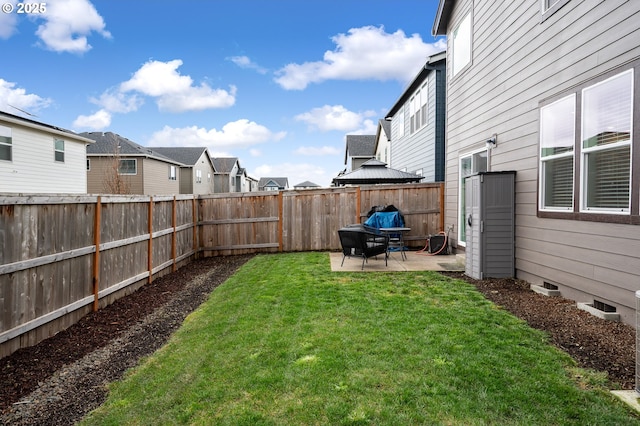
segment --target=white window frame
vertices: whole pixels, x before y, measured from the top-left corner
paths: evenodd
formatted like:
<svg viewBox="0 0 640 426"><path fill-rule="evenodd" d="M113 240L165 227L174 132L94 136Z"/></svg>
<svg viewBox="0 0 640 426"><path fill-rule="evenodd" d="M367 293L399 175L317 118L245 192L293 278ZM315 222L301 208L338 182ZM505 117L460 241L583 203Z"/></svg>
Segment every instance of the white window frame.
<svg viewBox="0 0 640 426"><path fill-rule="evenodd" d="M633 128L634 81L633 68L629 70L619 73L605 80L589 86L582 90L582 99L581 114L582 118L581 129L581 174L580 189L581 196L580 211L586 213L597 213L620 214L629 215L631 210L632 188L632 170L633 146L632 142ZM626 77L628 75L630 79L630 97L628 117L629 119L629 138L606 144L589 147L585 147L585 141L588 135L585 135L585 125L590 122L586 112L587 106L585 105L588 92L596 89L617 79ZM595 207L588 206L589 193L588 176L589 172L588 167L588 156L618 149L628 147L629 151L628 201L626 207L619 208Z"/></svg>
<svg viewBox="0 0 640 426"><path fill-rule="evenodd" d="M541 22L543 22L571 0L540 0L541 14Z"/></svg>
<svg viewBox="0 0 640 426"><path fill-rule="evenodd" d="M428 82L425 82L410 99L410 118L411 122L410 131L411 134L415 133L428 124L428 114L427 110L428 106Z"/></svg>
<svg viewBox="0 0 640 426"><path fill-rule="evenodd" d="M6 149L10 157L7 159L0 158L0 161L12 162L13 158L12 130L12 128L6 126L0 125L0 147Z"/></svg>
<svg viewBox="0 0 640 426"><path fill-rule="evenodd" d="M196 170L196 182L197 184L202 183L202 170L198 170L200 169Z"/></svg>
<svg viewBox="0 0 640 426"><path fill-rule="evenodd" d="M457 233L458 245L462 246L466 246L466 235L463 237L463 229L467 228L464 226L465 217L465 212L463 207L465 202L465 192L463 191L464 179L467 177L479 172L490 171L490 157L489 150L485 147L460 154L458 161L458 181L459 185L458 190L458 231ZM462 161L468 158L471 158L471 173L467 175L463 176L462 169ZM486 170L482 170L479 166L476 160L483 152L486 159Z"/></svg>
<svg viewBox="0 0 640 426"><path fill-rule="evenodd" d="M126 159L121 159L119 160L118 169L118 174L121 175L137 175L137 159L124 158ZM124 162L133 162L134 166L134 172L122 172L123 168L122 166Z"/></svg>
<svg viewBox="0 0 640 426"><path fill-rule="evenodd" d="M175 181L176 179L177 181L177 167L174 165L169 165L169 180Z"/></svg>
<svg viewBox="0 0 640 426"><path fill-rule="evenodd" d="M61 139L56 138L55 137L53 141L54 147L54 162L63 163L65 162L65 141Z"/></svg>
<svg viewBox="0 0 640 426"><path fill-rule="evenodd" d="M540 108L540 141L539 164L539 209L543 211L573 211L575 202L574 183L575 185L575 146L576 126L575 122L576 104L576 94L573 93ZM546 198L546 171L547 165L567 158L571 158L572 169L571 186L571 205L566 207L560 206L547 206L545 202ZM550 140L559 135L554 131L568 122L566 121L570 121L571 131L571 135L560 142L558 139ZM567 151L544 155L544 148L553 148L554 146L560 148L570 146L571 149ZM568 113L568 117L562 115L562 111L558 112L553 108L564 106L569 106L569 102L572 108ZM544 113L548 111L552 114L547 117ZM558 122L553 121L557 118Z"/></svg>
<svg viewBox="0 0 640 426"><path fill-rule="evenodd" d="M472 53L472 31L471 12L469 11L451 33L451 47L452 51L451 58L452 77L458 74L471 63Z"/></svg>

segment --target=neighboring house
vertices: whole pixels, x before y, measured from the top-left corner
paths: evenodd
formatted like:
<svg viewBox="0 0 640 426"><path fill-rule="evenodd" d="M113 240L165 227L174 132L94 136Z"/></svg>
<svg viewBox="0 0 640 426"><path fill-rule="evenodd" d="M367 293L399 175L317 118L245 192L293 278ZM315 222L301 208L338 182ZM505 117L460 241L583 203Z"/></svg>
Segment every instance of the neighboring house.
<svg viewBox="0 0 640 426"><path fill-rule="evenodd" d="M391 120L380 119L378 123L377 129L375 137L375 146L374 151L376 159L385 163L389 164L391 160L390 156L391 152Z"/></svg>
<svg viewBox="0 0 640 426"><path fill-rule="evenodd" d="M446 76L446 52L441 52L429 57L416 76L385 117L385 121L391 121L390 144L391 151L390 160L383 160L393 168L424 176L424 182L443 182L445 178L445 150Z"/></svg>
<svg viewBox="0 0 640 426"><path fill-rule="evenodd" d="M212 159L216 171L214 177L214 187L216 193L241 192L249 192L250 188L250 182L247 182L246 170L242 168L237 157L217 157Z"/></svg>
<svg viewBox="0 0 640 426"><path fill-rule="evenodd" d="M284 177L267 177L265 178L260 178L258 185L260 191L273 191L284 190L288 189L288 178Z"/></svg>
<svg viewBox="0 0 640 426"><path fill-rule="evenodd" d="M376 135L346 135L346 142L345 157L344 159L346 167L346 171L351 171L357 169L366 161L375 157L375 153Z"/></svg>
<svg viewBox="0 0 640 426"><path fill-rule="evenodd" d="M180 168L180 194L209 194L214 193L214 181L215 169L207 148L201 147L149 147L154 151L185 165Z"/></svg>
<svg viewBox="0 0 640 426"><path fill-rule="evenodd" d="M635 324L636 291L640 289L640 170L639 82L640 68L640 1L562 0L525 0L517 2L482 2L470 0L440 0L432 34L447 36L447 168L445 220L448 227L455 224L454 247L465 245L464 177L479 171L516 171L515 200L515 267L517 277L537 286L559 290L562 296L606 310L614 310L625 323Z"/></svg>
<svg viewBox="0 0 640 426"><path fill-rule="evenodd" d="M251 192L258 191L258 180L249 176L245 168L239 168L237 177L236 178L236 184L238 189L239 187L240 192Z"/></svg>
<svg viewBox="0 0 640 426"><path fill-rule="evenodd" d="M246 179L247 185L249 189L249 192L254 192L259 190L259 180L248 175L247 174Z"/></svg>
<svg viewBox="0 0 640 426"><path fill-rule="evenodd" d="M86 158L86 149L93 141L70 131L0 111L0 193L87 193Z"/></svg>
<svg viewBox="0 0 640 426"><path fill-rule="evenodd" d="M320 185L317 184L310 181L305 181L298 184L294 185L294 189L309 189L320 188Z"/></svg>
<svg viewBox="0 0 640 426"><path fill-rule="evenodd" d="M87 160L86 165L87 189L88 193L118 193L152 195L175 195L180 193L180 169L184 164L169 158L150 148L142 146L121 136L111 132L90 132L80 134L97 142L87 147Z"/></svg>

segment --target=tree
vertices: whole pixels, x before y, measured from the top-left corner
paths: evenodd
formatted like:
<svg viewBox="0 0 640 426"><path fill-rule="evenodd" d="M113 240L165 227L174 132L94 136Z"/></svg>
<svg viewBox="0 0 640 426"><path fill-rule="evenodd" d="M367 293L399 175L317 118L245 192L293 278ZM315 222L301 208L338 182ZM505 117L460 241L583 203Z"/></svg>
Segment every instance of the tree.
<svg viewBox="0 0 640 426"><path fill-rule="evenodd" d="M121 156L120 153L120 146L119 144L115 146L113 157L111 157L111 161L105 173L104 185L107 192L114 194L129 194L131 191L131 186L128 178L120 173Z"/></svg>

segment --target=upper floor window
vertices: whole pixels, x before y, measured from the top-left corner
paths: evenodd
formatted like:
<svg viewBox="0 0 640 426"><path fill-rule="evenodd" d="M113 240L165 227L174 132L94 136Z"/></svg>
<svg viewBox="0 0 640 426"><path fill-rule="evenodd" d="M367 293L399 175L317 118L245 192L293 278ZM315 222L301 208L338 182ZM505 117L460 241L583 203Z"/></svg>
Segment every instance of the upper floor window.
<svg viewBox="0 0 640 426"><path fill-rule="evenodd" d="M202 171L200 170L196 170L196 183L201 183L202 181Z"/></svg>
<svg viewBox="0 0 640 426"><path fill-rule="evenodd" d="M91 166L90 159L87 158L86 163L86 170L89 171L91 170Z"/></svg>
<svg viewBox="0 0 640 426"><path fill-rule="evenodd" d="M464 68L471 60L471 13L469 12L452 32L452 73L454 76Z"/></svg>
<svg viewBox="0 0 640 426"><path fill-rule="evenodd" d="M120 159L119 162L118 173L124 175L136 175L137 173L137 160L135 159Z"/></svg>
<svg viewBox="0 0 640 426"><path fill-rule="evenodd" d="M632 200L631 193L632 181L631 166L633 106L633 68L600 82L590 85L540 109L540 211L557 211L630 214ZM581 117L580 122L576 121L576 116ZM581 137L575 137L578 130ZM581 95L581 102L576 99Z"/></svg>
<svg viewBox="0 0 640 426"><path fill-rule="evenodd" d="M0 125L0 160L12 161L12 129L8 127Z"/></svg>
<svg viewBox="0 0 640 426"><path fill-rule="evenodd" d="M410 100L410 117L411 123L410 128L412 133L418 130L422 127L427 124L427 120L428 114L427 115L428 99L428 86L426 82Z"/></svg>
<svg viewBox="0 0 640 426"><path fill-rule="evenodd" d="M56 162L64 162L65 160L65 145L64 140L58 139L54 139L54 158Z"/></svg>

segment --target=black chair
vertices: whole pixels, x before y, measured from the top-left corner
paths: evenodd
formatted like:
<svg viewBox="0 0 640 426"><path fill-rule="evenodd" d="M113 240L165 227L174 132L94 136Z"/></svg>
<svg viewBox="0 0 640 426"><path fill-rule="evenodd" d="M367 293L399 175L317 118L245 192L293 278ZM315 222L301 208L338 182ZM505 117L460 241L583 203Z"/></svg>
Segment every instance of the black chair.
<svg viewBox="0 0 640 426"><path fill-rule="evenodd" d="M368 258L383 254L385 258L385 266L387 266L388 250L389 239L388 236L354 227L348 227L339 229L338 231L342 247L343 257L341 266L343 266L345 257L350 256L362 256L362 269L364 269L364 265Z"/></svg>

